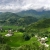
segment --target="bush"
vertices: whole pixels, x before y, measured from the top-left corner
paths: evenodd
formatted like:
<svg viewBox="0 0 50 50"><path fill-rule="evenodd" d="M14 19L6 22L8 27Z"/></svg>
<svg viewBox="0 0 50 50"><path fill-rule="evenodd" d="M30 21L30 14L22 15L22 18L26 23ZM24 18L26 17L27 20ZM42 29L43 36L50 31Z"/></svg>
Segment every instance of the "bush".
<svg viewBox="0 0 50 50"><path fill-rule="evenodd" d="M27 40L25 41L30 40L31 37L27 34L26 34L22 37L24 37L24 40Z"/></svg>
<svg viewBox="0 0 50 50"><path fill-rule="evenodd" d="M25 30L21 28L22 29L18 29L19 32L25 32Z"/></svg>

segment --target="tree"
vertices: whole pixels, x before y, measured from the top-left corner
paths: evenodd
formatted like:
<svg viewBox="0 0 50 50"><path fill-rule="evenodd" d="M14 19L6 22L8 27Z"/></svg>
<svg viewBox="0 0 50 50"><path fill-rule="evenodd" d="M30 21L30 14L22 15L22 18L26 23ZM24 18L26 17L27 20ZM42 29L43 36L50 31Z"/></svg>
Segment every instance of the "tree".
<svg viewBox="0 0 50 50"><path fill-rule="evenodd" d="M24 36L23 34L24 40L28 41L26 40L30 40L31 37L27 34L24 34Z"/></svg>

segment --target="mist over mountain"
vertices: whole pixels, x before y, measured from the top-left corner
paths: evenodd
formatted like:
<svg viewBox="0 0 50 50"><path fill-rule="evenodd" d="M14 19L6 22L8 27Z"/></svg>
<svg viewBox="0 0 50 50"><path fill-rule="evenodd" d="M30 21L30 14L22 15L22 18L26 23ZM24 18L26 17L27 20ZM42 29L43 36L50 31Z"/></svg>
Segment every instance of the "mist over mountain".
<svg viewBox="0 0 50 50"><path fill-rule="evenodd" d="M24 10L24 11L32 9L35 10L39 10L39 8L41 12L41 9L46 10L44 11L49 10L50 10L50 0L1 0L0 3L0 12L19 12Z"/></svg>

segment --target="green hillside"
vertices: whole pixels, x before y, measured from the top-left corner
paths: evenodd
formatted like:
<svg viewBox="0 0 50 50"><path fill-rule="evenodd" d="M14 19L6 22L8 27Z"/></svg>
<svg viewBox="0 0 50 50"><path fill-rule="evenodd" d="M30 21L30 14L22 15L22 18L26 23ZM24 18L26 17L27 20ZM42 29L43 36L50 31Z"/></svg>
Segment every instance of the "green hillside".
<svg viewBox="0 0 50 50"><path fill-rule="evenodd" d="M45 43L50 44L50 19L39 20L41 21L36 22L27 26L25 29L25 32L21 32L17 30L16 28L19 28L14 26L14 27L12 26L12 28L11 29L14 29L17 30L17 32L13 31L14 34L13 34L13 36L10 37L5 37L6 34L9 33L7 32L8 30L7 28L5 32L0 32L0 33L2 36L0 36L1 39L0 44L2 47L0 47L2 49L2 48L6 50L7 47L10 49L11 48L11 50L29 50L30 49L30 50L34 50L35 49L35 50L50 50L50 48L49 47L47 48L46 47L40 44L40 42L38 41L38 38L35 37L35 35L38 35L38 37L48 37L48 41ZM1 43L2 39L4 38L3 42ZM5 44L7 44L5 47ZM8 27L9 28L10 26ZM5 28L5 27L2 27ZM4 43L4 44L1 44ZM39 46L41 46L39 47ZM23 28L23 27L22 27ZM3 46L2 45L3 45ZM8 46L7 46L8 45Z"/></svg>
<svg viewBox="0 0 50 50"><path fill-rule="evenodd" d="M17 15L14 13L6 12L8 13L4 13L0 14L0 25L14 25L21 26L25 26L35 22L38 20L37 18L30 16L21 17Z"/></svg>
<svg viewBox="0 0 50 50"><path fill-rule="evenodd" d="M25 26L30 24L33 23L37 22L39 20L37 18L30 16L27 16L19 18L18 23L18 25L22 25Z"/></svg>
<svg viewBox="0 0 50 50"><path fill-rule="evenodd" d="M49 48L50 46L47 48L44 45L41 45L40 41L38 41L38 38L41 37L42 38L43 37L44 38L44 37L47 37L48 41L44 42L49 45L50 44L50 18L48 19L48 18L47 19L45 18L43 19L43 17L39 18L40 20L37 19L36 17L33 17L33 16L23 16L23 17L21 17L15 14L15 13L2 13L2 14L0 14L0 50L3 50L4 49L4 50L7 50L8 49L8 50L50 50L50 48ZM12 34L12 36L4 36L8 34ZM34 36L37 35L37 37ZM10 32L12 32L10 33ZM42 18L42 19L41 19ZM11 30L11 31L10 30ZM9 31L10 31L10 32Z"/></svg>
<svg viewBox="0 0 50 50"><path fill-rule="evenodd" d="M4 13L0 14L0 24L5 25L3 24L8 25L10 25L10 22L12 25L15 21L16 23L18 19L19 17L19 16L13 13L7 12L8 13Z"/></svg>
<svg viewBox="0 0 50 50"><path fill-rule="evenodd" d="M16 18L14 17L19 18L19 16L14 13L8 12L7 12L5 13L0 14L0 20L5 20L9 18L14 18L12 17Z"/></svg>
<svg viewBox="0 0 50 50"><path fill-rule="evenodd" d="M50 33L50 19L44 19L46 20L42 20L35 23L31 24L27 27L26 26L26 31L29 35L29 33L34 34L43 34L41 35L45 34L50 36L49 31ZM47 33L49 34L46 34Z"/></svg>

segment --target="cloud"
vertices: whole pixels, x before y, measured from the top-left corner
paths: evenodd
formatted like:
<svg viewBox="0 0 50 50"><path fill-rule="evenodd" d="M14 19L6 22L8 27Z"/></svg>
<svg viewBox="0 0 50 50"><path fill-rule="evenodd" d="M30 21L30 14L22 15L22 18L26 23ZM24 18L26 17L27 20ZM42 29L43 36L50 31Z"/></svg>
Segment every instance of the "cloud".
<svg viewBox="0 0 50 50"><path fill-rule="evenodd" d="M50 10L50 0L1 0L0 3L0 12L18 12L23 10L27 10L31 9L36 10L42 8L46 10Z"/></svg>

